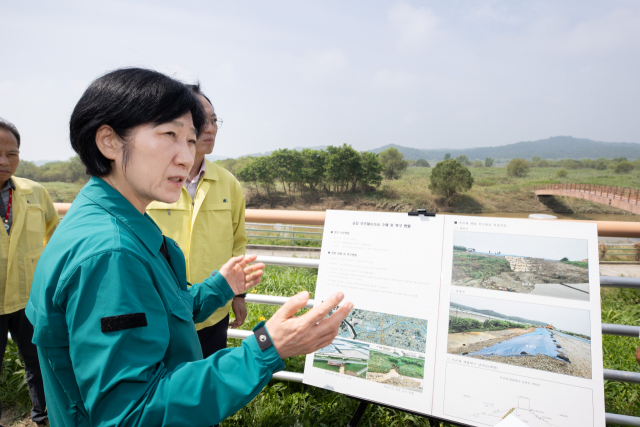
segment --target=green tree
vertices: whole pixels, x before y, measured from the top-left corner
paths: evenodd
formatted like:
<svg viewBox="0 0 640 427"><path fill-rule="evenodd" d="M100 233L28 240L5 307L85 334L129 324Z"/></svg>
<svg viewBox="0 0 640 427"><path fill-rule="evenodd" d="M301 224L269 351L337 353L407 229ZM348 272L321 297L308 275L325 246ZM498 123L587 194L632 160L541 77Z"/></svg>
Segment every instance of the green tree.
<svg viewBox="0 0 640 427"><path fill-rule="evenodd" d="M300 182L303 163L302 156L298 151L286 149L280 149L273 152L270 156L270 161L273 168L273 175L282 183L284 192L291 194L291 185Z"/></svg>
<svg viewBox="0 0 640 427"><path fill-rule="evenodd" d="M355 191L358 182L362 175L362 167L360 154L349 145L345 144L340 147L331 146L327 147L327 152L326 175L329 185L333 185L334 192L345 192L350 190Z"/></svg>
<svg viewBox="0 0 640 427"><path fill-rule="evenodd" d="M523 159L513 159L508 163L507 168L507 172L508 176L519 177L524 177L528 174L530 167L530 163Z"/></svg>
<svg viewBox="0 0 640 427"><path fill-rule="evenodd" d="M598 161L595 166L595 169L598 170L603 170L607 169L607 165L606 162L602 161Z"/></svg>
<svg viewBox="0 0 640 427"><path fill-rule="evenodd" d="M39 169L33 162L24 160L20 160L18 167L15 172L15 176L24 178L32 180L36 180Z"/></svg>
<svg viewBox="0 0 640 427"><path fill-rule="evenodd" d="M396 179L400 178L401 174L408 166L408 162L404 158L403 154L399 152L396 148L392 147L380 153L379 157L380 161L384 167L384 175L386 179Z"/></svg>
<svg viewBox="0 0 640 427"><path fill-rule="evenodd" d="M275 178L274 169L269 156L261 156L246 165L238 171L238 179L245 182L254 182L261 185L267 194L268 197L270 197Z"/></svg>
<svg viewBox="0 0 640 427"><path fill-rule="evenodd" d="M451 158L451 154L450 153L446 153L444 157L444 160L447 160Z"/></svg>
<svg viewBox="0 0 640 427"><path fill-rule="evenodd" d="M492 167L494 163L494 159L486 156L484 166L487 167Z"/></svg>
<svg viewBox="0 0 640 427"><path fill-rule="evenodd" d="M302 154L303 165L302 172L302 181L308 185L311 190L317 189L322 182L323 182L326 170L327 151L319 150L303 149Z"/></svg>
<svg viewBox="0 0 640 427"><path fill-rule="evenodd" d="M541 157L537 156L533 156L531 161L533 166L535 167L537 163L541 160Z"/></svg>
<svg viewBox="0 0 640 427"><path fill-rule="evenodd" d="M546 159L540 159L542 160L538 161L536 167L545 168L549 167L551 166L550 162Z"/></svg>
<svg viewBox="0 0 640 427"><path fill-rule="evenodd" d="M611 160L613 161L611 162L616 163L620 163L624 161L627 161L627 158L625 157L618 157Z"/></svg>
<svg viewBox="0 0 640 427"><path fill-rule="evenodd" d="M628 173L634 169L635 168L634 164L628 161L625 160L620 162L615 166L614 171L617 174L624 174Z"/></svg>
<svg viewBox="0 0 640 427"><path fill-rule="evenodd" d="M415 164L416 167L430 167L430 165L428 161L424 159L418 159Z"/></svg>
<svg viewBox="0 0 640 427"><path fill-rule="evenodd" d="M473 167L476 168L482 168L484 166L482 161L478 160L477 160L473 162Z"/></svg>
<svg viewBox="0 0 640 427"><path fill-rule="evenodd" d="M459 193L470 190L474 182L470 172L466 167L456 160L449 159L438 163L433 169L430 178L430 182L429 189L435 193L439 194L445 197L446 203L450 204L454 197Z"/></svg>
<svg viewBox="0 0 640 427"><path fill-rule="evenodd" d="M567 170L561 169L557 171L555 175L556 177L557 178L565 178L568 174Z"/></svg>
<svg viewBox="0 0 640 427"><path fill-rule="evenodd" d="M360 152L361 157L362 173L361 181L362 193L369 187L379 187L382 181L382 172L384 168L377 154L369 152Z"/></svg>
<svg viewBox="0 0 640 427"><path fill-rule="evenodd" d="M472 164L468 156L464 155L460 155L456 157L456 159L457 161L466 166L470 166Z"/></svg>

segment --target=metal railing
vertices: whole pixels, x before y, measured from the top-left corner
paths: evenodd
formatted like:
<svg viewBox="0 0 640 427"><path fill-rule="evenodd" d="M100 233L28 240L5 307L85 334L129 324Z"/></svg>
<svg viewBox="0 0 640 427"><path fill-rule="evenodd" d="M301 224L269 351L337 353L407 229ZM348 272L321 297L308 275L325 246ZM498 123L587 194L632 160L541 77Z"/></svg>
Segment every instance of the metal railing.
<svg viewBox="0 0 640 427"><path fill-rule="evenodd" d="M534 190L560 190L581 192L614 199L624 201L628 203L638 205L640 194L640 190L635 190L630 188L587 184L546 184L542 185L534 186Z"/></svg>
<svg viewBox="0 0 640 427"><path fill-rule="evenodd" d="M323 230L323 227L316 227L301 225L287 225L279 224L257 223L247 223L245 225L246 233L253 232L264 233L262 234L248 234L247 237L252 238L286 240L291 240L291 246L295 246L295 241L313 241L322 242L322 238L296 237L296 234L305 236L312 235L312 236L323 235L322 231L318 232L316 231L310 232L301 230ZM279 235L273 236L265 233L276 233ZM264 229L264 227L273 227L270 229ZM253 228L257 226L262 228Z"/></svg>

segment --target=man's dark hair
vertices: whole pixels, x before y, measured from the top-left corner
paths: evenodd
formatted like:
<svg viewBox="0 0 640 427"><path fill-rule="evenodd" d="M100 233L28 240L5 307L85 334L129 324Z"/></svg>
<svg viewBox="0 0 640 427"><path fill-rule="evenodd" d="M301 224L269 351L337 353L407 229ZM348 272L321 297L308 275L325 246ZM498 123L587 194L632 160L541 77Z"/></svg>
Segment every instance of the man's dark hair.
<svg viewBox="0 0 640 427"><path fill-rule="evenodd" d="M15 137L17 141L17 145L19 149L20 146L20 135L16 127L10 122L2 118L0 118L0 129L4 129L7 130L12 133Z"/></svg>
<svg viewBox="0 0 640 427"><path fill-rule="evenodd" d="M198 95L202 95L210 104L213 109L213 105L210 99L202 92L201 87L199 82L195 83L197 84L189 84L187 85L192 92Z"/></svg>
<svg viewBox="0 0 640 427"><path fill-rule="evenodd" d="M190 112L198 135L205 124L205 114L200 102L194 94L185 84L156 71L138 68L125 68L113 71L93 81L84 93L76 105L70 119L70 140L73 148L86 168L87 174L101 177L111 173L112 162L102 155L96 144L95 138L97 130L103 125L109 125L121 139L126 141L134 127L147 123L160 124L169 122ZM123 163L126 167L129 151L126 142L123 151Z"/></svg>

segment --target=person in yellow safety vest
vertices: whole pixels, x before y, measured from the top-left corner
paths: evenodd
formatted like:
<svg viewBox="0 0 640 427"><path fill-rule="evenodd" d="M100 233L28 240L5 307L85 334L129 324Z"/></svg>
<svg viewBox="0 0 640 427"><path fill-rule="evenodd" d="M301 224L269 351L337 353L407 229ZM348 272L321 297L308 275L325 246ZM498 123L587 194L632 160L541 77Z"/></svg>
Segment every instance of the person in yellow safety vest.
<svg viewBox="0 0 640 427"><path fill-rule="evenodd" d="M16 126L0 118L0 214L4 227L0 231L0 365L2 364L9 332L16 343L25 364L25 375L32 403L31 419L39 426L47 425L46 407L42 376L39 364L36 346L32 342L34 330L24 312L29 298L32 282L37 263L45 245L60 221L56 210L50 197L45 189L35 182L21 178L13 177L19 163L20 136Z"/></svg>
<svg viewBox="0 0 640 427"><path fill-rule="evenodd" d="M204 129L197 139L194 163L182 189L180 199L175 203L170 204L154 201L147 208L147 212L160 228L163 234L175 240L183 250L187 266L187 280L191 283L199 283L209 276L212 271L218 269L231 258L245 254L247 239L245 228L245 198L240 184L229 171L207 160L205 156L213 151L216 136L222 122L217 116L211 102L202 92L198 85L188 85L201 102L208 118ZM239 295L229 301L204 322L196 324L204 358L227 346L227 330L230 326L234 328L241 326L247 315L244 295ZM230 307L234 310L235 320L229 324L229 313Z"/></svg>

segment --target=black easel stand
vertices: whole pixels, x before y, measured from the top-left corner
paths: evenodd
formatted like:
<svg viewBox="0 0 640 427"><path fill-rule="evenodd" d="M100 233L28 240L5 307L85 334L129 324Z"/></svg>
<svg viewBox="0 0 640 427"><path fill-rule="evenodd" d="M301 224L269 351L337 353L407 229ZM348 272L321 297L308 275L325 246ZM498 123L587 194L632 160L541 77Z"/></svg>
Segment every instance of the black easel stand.
<svg viewBox="0 0 640 427"><path fill-rule="evenodd" d="M360 402L351 420L346 427L357 427L367 408L370 404L376 405L395 410L405 412L409 414L424 418L428 420L431 427L439 427L441 422L446 422L453 426L464 427L473 427L466 424L461 424L431 416L426 415L391 406L385 405L375 402L373 402L346 395L349 397Z"/></svg>

